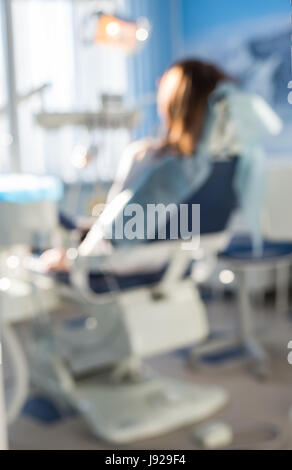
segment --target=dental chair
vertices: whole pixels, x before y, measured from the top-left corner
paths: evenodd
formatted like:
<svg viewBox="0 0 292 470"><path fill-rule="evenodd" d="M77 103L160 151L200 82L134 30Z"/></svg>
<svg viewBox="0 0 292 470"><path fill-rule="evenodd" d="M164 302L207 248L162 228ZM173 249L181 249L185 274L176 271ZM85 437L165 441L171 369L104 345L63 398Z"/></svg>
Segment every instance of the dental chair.
<svg viewBox="0 0 292 470"><path fill-rule="evenodd" d="M2 252L0 293L1 337L8 354L4 354L4 367L13 348L10 332L17 343L18 362L15 366L15 376L21 369L26 371L21 383L16 383L15 390L21 388L11 421L20 411L28 391L28 377L32 381L34 388L55 399L58 403L70 405L82 415L96 436L111 442L121 444L152 437L207 419L220 410L228 400L227 392L218 387L198 386L178 380L161 377L144 364L144 360L198 343L208 336L208 325L204 306L192 281L183 276L190 262L191 252L181 250L181 242L162 242L125 251L119 250L109 257L79 257L72 249L67 252L71 259L75 257L69 286L33 271L28 250L54 233L57 225L57 201L61 195L59 186L47 179L18 176L11 179L7 176L2 178L1 188L5 188L0 199L0 218L5 221L1 235ZM158 278L140 286L122 289L112 274L115 266L120 266L125 260L154 258L167 247L167 263ZM31 325L32 334L24 346L30 370L29 375L22 347L13 328L19 321ZM89 273L97 269L102 273L107 288L102 293L94 293L88 283ZM52 321L49 313L63 306L77 313Z"/></svg>
<svg viewBox="0 0 292 470"><path fill-rule="evenodd" d="M75 257L69 283L58 283L59 296L78 313L68 321L59 321L51 332L54 354L47 355L41 347L31 354L33 381L40 389L77 409L97 436L114 443L126 443L155 436L207 419L221 409L228 400L226 392L217 387L198 386L167 378L160 377L145 365L144 361L185 347L193 347L207 339L209 332L205 309L194 282L186 275L193 258L193 252L181 250L181 241L167 241L150 243L131 249L120 249L108 257L93 256L82 257L70 249L70 258ZM211 176L200 192L188 201L189 206L202 202L202 211L207 216L202 218L203 246L207 252L214 254L226 245L226 225L235 206L235 200L232 183L237 161L217 162ZM115 275L119 267L138 260L143 267L145 261L160 259L163 251L164 264L152 273L137 273L133 276ZM222 210L219 217L218 209Z"/></svg>
<svg viewBox="0 0 292 470"><path fill-rule="evenodd" d="M190 262L190 253L182 250L180 242L163 242L163 247L159 243L124 251L120 250L109 257L76 257L71 274L71 286L59 285L59 294L67 306L82 313L67 321L58 322L52 334L55 349L50 355L41 347L35 349L31 359L34 384L40 389L77 409L89 425L95 435L116 444L123 444L156 436L207 419L220 410L227 403L227 393L219 387L198 386L178 380L161 377L147 366L143 361L202 341L209 334L205 310L199 295L192 281L182 277ZM111 273L114 269L133 257L135 261L157 256L166 243L168 247L168 265L159 281L154 284L121 290ZM102 294L93 293L88 284L89 273L98 267L109 285Z"/></svg>

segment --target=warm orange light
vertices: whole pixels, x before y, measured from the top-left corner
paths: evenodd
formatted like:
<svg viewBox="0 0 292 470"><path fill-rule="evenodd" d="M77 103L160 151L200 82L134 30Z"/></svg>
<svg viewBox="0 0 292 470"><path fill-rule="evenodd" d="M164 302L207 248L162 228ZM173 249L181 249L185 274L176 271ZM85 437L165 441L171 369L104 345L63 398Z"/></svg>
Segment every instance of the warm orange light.
<svg viewBox="0 0 292 470"><path fill-rule="evenodd" d="M136 23L131 22L123 20L119 18L107 14L103 14L99 16L95 38L96 42L122 48L128 51L132 50L136 47L137 37L137 27Z"/></svg>

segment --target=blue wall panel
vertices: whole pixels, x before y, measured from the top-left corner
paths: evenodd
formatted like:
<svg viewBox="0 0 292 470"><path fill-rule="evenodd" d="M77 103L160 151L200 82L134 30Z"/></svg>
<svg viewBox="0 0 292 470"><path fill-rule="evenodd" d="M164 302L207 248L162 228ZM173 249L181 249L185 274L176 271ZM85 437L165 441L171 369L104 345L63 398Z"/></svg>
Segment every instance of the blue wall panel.
<svg viewBox="0 0 292 470"><path fill-rule="evenodd" d="M288 104L288 82L292 79L291 68L291 28L290 17L292 10L289 0L127 0L128 9L133 17L146 16L151 20L153 28L151 39L143 51L136 57L129 60L129 72L130 96L136 100L150 93L155 93L157 80L166 68L178 57L195 56L214 62L226 69L229 73L240 80L243 86L249 90L260 94L269 101L283 118L286 127L280 138L269 144L273 153L290 153L290 138L292 130L292 119L291 108ZM159 123L154 104L145 109L145 117L137 137L153 134Z"/></svg>
<svg viewBox="0 0 292 470"><path fill-rule="evenodd" d="M158 79L175 58L175 39L180 28L177 24L177 31L174 31L173 24L174 15L176 14L176 7L181 6L181 0L129 0L127 4L129 13L133 18L146 17L150 20L152 27L151 37L144 49L135 56L129 59L129 97L136 101L142 98L156 93ZM156 111L156 105L153 104L144 108L144 117L142 126L138 131L137 137L140 137L155 133L159 123Z"/></svg>
<svg viewBox="0 0 292 470"><path fill-rule="evenodd" d="M201 0L182 0L183 18L183 29L185 42L221 24L233 24L234 22L243 21L251 18L260 20L264 16L280 12L289 12L289 0Z"/></svg>
<svg viewBox="0 0 292 470"><path fill-rule="evenodd" d="M276 110L283 119L284 125L284 130L279 138L270 140L267 147L273 155L280 154L291 155L292 109L288 104L288 82L292 79L291 68L291 27L290 18L292 10L289 0L182 0L182 25L184 49L184 55L199 57L216 63L241 82L242 86L251 91L262 95Z"/></svg>

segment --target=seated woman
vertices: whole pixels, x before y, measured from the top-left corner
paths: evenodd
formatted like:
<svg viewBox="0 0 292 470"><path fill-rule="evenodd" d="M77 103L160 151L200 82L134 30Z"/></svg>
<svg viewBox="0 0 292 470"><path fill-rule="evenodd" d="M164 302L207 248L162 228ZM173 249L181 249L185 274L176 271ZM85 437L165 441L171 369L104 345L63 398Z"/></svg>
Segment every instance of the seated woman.
<svg viewBox="0 0 292 470"><path fill-rule="evenodd" d="M114 228L118 222L123 223L123 212L133 203L145 209L149 204L181 204L202 188L210 176L215 162L238 158L233 184L238 203L245 212L254 234L255 245L260 245L259 216L263 186L264 156L261 143L264 130L273 132L266 115L277 118L263 100L243 92L223 72L213 65L196 60L185 60L175 64L165 72L159 84L158 97L158 110L164 125L163 136L157 140L150 139L131 144L123 156L114 183L110 191L106 208L79 248L81 255L109 252L115 247L125 246L147 240L147 236L138 238L116 237ZM64 250L51 250L43 255L42 260L48 270L65 270L69 268ZM152 238L159 228L156 222L147 220L147 233ZM145 229L146 221L143 217L141 223Z"/></svg>

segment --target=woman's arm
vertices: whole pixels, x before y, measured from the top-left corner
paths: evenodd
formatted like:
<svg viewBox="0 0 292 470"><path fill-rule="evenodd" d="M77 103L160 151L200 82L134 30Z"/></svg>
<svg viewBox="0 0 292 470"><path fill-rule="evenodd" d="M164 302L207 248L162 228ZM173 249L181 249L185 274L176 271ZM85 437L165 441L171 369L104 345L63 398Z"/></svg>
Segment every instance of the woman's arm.
<svg viewBox="0 0 292 470"><path fill-rule="evenodd" d="M91 229L79 248L79 253L83 256L87 256L93 253L107 254L111 252L112 246L110 242L105 238L104 227L104 220L109 220L114 219L117 211L119 211L120 206L123 206L127 203L123 193L127 187L137 179L138 175L141 171L141 163L145 154L150 145L150 139L134 142L128 146L122 155L113 184L108 194L106 205L103 213Z"/></svg>
<svg viewBox="0 0 292 470"><path fill-rule="evenodd" d="M151 139L145 140L134 142L127 147L123 153L119 163L115 178L112 186L109 192L107 199L107 203L109 203L119 194L124 190L128 182L134 178L141 165L140 164L142 159L150 145Z"/></svg>

